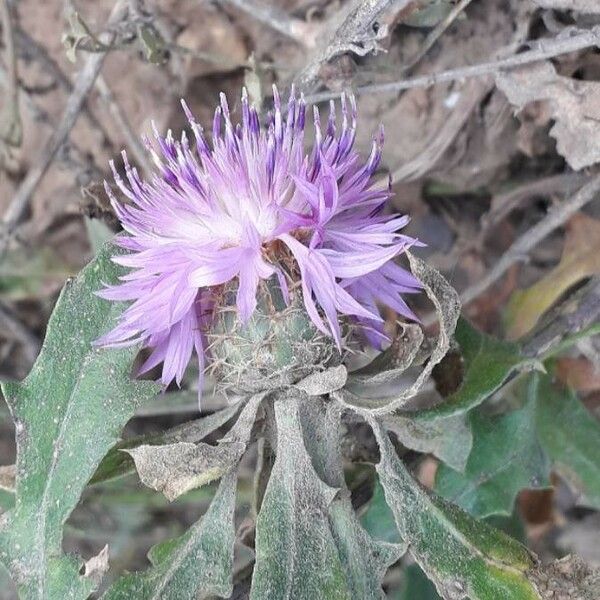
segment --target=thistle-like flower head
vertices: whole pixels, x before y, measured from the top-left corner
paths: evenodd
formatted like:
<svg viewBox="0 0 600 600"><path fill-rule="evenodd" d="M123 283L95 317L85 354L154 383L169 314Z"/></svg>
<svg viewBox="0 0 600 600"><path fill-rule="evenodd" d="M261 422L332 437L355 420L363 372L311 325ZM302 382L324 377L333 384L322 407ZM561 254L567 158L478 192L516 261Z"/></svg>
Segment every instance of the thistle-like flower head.
<svg viewBox="0 0 600 600"><path fill-rule="evenodd" d="M109 186L105 187L124 230L115 242L129 252L114 257L115 262L131 269L119 284L98 292L109 301L131 301L116 327L97 342L103 346L118 346L140 343L152 350L141 373L162 363L162 383L180 382L195 349L203 373L208 335L226 286L234 286L236 316L240 323L248 323L257 307L257 294L266 281L276 282L285 301L290 303L290 292L296 289L314 329L342 345L340 319L351 320L374 346L385 340L379 308L382 304L409 318L415 318L401 295L418 291L421 284L393 259L416 241L397 232L408 222L408 217L383 212L391 190L376 186L373 177L380 163L383 131L378 133L367 161L363 163L355 149L356 109L354 99L341 98L341 123L337 123L333 101L324 131L321 127L318 108L314 107L314 145L308 154L303 147L307 105L292 92L285 111L274 87L274 110L263 128L244 91L241 101L241 124L233 124L224 94L215 113L211 145L184 102L182 103L195 138L195 152L184 132L176 142L170 131L164 139L155 130L156 146L145 140L157 169L151 180L145 182L123 154L128 186L111 163L116 183L129 202L118 202Z"/></svg>

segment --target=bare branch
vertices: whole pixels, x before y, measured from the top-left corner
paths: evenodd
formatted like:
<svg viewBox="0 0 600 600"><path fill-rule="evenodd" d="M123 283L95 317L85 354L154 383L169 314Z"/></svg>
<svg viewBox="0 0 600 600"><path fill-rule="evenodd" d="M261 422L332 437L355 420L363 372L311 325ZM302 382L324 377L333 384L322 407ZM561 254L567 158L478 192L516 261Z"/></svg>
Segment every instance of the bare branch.
<svg viewBox="0 0 600 600"><path fill-rule="evenodd" d="M134 132L130 123L126 115L103 77L100 73L97 78L95 83L103 101L105 102L116 124L125 137L129 148L130 148L135 159L143 169L147 176L152 172L152 166L138 135Z"/></svg>
<svg viewBox="0 0 600 600"><path fill-rule="evenodd" d="M428 75L388 83L360 86L351 91L356 95L383 93L394 93L404 90L422 87L427 87L437 84L463 80L467 78L479 77L531 63L592 47L600 47L600 25L592 29L578 33L571 37L558 37L548 40L539 41L538 47L512 56L484 63L462 67ZM306 98L307 102L314 103L326 101L341 96L342 92L326 92L311 95Z"/></svg>
<svg viewBox="0 0 600 600"><path fill-rule="evenodd" d="M67 101L66 108L56 129L45 146L36 164L31 167L12 200L4 217L0 234L0 257L4 254L7 248L11 234L25 213L34 192L74 125L79 115L85 100L99 73L105 57L105 52L87 55L85 64L79 73L72 92ZM127 4L124 0L118 0L115 5L108 20L108 25L113 25L121 20ZM101 35L103 44L110 45L116 34L106 32Z"/></svg>
<svg viewBox="0 0 600 600"><path fill-rule="evenodd" d="M600 175L596 175L592 180L581 188L574 196L551 209L544 219L531 228L515 241L489 272L486 276L462 292L461 299L464 306L480 295L503 276L511 266L523 260L532 249L551 233L561 226L584 206L596 198L600 192Z"/></svg>
<svg viewBox="0 0 600 600"><path fill-rule="evenodd" d="M8 71L7 86L7 91L5 103L0 120L0 136L5 143L11 146L20 146L22 139L22 126L19 112L18 97L19 91L13 25L10 8L8 0L2 0L0 4L0 9L2 20L2 31L6 48L6 62Z"/></svg>
<svg viewBox="0 0 600 600"><path fill-rule="evenodd" d="M303 46L309 46L314 45L314 39L311 40L306 27L306 23L297 19L290 18L284 11L276 7L252 0L217 0L222 4L228 4L235 7L251 17Z"/></svg>

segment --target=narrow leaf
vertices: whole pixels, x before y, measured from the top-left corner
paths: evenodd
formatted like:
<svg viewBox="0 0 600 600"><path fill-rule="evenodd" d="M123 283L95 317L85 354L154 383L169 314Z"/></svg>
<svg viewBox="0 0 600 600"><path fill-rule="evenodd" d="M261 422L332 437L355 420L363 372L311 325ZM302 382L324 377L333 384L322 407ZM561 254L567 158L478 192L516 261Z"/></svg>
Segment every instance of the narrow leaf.
<svg viewBox="0 0 600 600"><path fill-rule="evenodd" d="M195 600L212 595L227 598L232 592L233 549L235 537L234 519L237 470L235 469L224 476L214 497L205 515L180 538L166 542L154 547L148 555L153 565L146 572L129 574L116 581L102 597L103 600Z"/></svg>
<svg viewBox="0 0 600 600"><path fill-rule="evenodd" d="M539 596L525 574L533 565L533 559L521 544L499 531L475 519L460 509L424 489L410 475L397 455L384 429L374 418L369 418L380 447L381 460L377 468L387 501L394 514L400 535L409 546L409 550L416 561L435 584L438 591L444 598L454 600L468 598L476 600L540 600Z"/></svg>
<svg viewBox="0 0 600 600"><path fill-rule="evenodd" d="M123 308L120 304L104 301L94 294L105 283L116 283L119 269L110 259L116 249L107 245L75 280L68 282L62 292L50 320L43 348L29 376L21 383L5 383L3 390L15 422L17 445L17 472L14 510L4 516L0 538L0 558L9 568L23 598L86 598L94 588L93 580L79 575L80 563L74 558L64 556L61 547L63 525L78 501L83 489L106 452L116 442L121 430L141 401L158 392L155 383L131 380L129 375L138 347L114 350L92 348L92 342L114 325Z"/></svg>

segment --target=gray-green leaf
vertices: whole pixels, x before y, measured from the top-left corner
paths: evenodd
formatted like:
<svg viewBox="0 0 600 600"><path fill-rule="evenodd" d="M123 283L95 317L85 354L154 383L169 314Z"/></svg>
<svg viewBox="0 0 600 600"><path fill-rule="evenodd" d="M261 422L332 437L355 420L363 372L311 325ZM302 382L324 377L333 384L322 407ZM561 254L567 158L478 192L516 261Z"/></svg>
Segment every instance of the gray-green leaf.
<svg viewBox="0 0 600 600"><path fill-rule="evenodd" d="M236 466L247 448L258 409L266 393L261 393L251 397L242 410L237 422L229 433L215 446L204 443L179 442L165 445L145 445L125 450L133 459L141 480L145 485L163 493L168 500L172 501L184 493L219 478Z"/></svg>
<svg viewBox="0 0 600 600"><path fill-rule="evenodd" d="M159 390L155 383L130 380L130 370L138 348L100 349L92 347L92 342L115 324L124 306L100 299L94 293L105 283L116 283L120 270L109 258L118 251L108 245L74 280L68 282L62 292L50 320L43 348L29 376L21 383L5 383L3 390L15 421L17 445L17 477L14 509L3 517L0 539L0 558L9 568L23 598L85 599L94 588L93 581L79 575L80 561L62 554L62 528L103 456L117 440L121 430L141 401L154 395Z"/></svg>
<svg viewBox="0 0 600 600"><path fill-rule="evenodd" d="M455 337L460 347L464 362L464 376L460 388L442 403L430 409L421 411L415 414L415 418L425 420L467 412L480 404L502 386L512 373L516 371L534 367L537 363L533 360L524 356L517 344L498 340L477 330L467 321L461 318L456 328Z"/></svg>
<svg viewBox="0 0 600 600"><path fill-rule="evenodd" d="M431 453L445 463L460 472L464 471L472 448L473 440L470 422L466 415L462 414L431 420L417 420L404 416L400 412L383 416L382 421L387 429L395 433L401 443L408 448L424 453Z"/></svg>
<svg viewBox="0 0 600 600"><path fill-rule="evenodd" d="M425 490L410 475L397 455L384 429L373 417L370 421L381 449L381 460L377 468L387 501L394 514L399 533L403 540L409 544L409 551L435 585L439 593L446 599L457 600L468 598L475 600L541 600L525 573L533 566L533 559L521 544L499 531L475 519L462 510Z"/></svg>
<svg viewBox="0 0 600 600"><path fill-rule="evenodd" d="M116 581L106 593L102 596L102 600L196 600L211 595L229 597L232 591L233 549L235 537L234 519L237 471L236 468L224 476L206 514L180 538L162 543L152 549L149 555L152 565L146 572L129 574Z"/></svg>
<svg viewBox="0 0 600 600"><path fill-rule="evenodd" d="M375 542L360 526L352 508L339 462L339 414L325 411L322 401L303 395L299 398L292 392L290 396L275 402L277 433L276 457L257 521L256 536L256 562L251 593L251 600L312 600L316 598L352 600L356 598L376 600L382 598L381 582L389 564L401 555L401 547ZM300 408L302 400L306 403Z"/></svg>

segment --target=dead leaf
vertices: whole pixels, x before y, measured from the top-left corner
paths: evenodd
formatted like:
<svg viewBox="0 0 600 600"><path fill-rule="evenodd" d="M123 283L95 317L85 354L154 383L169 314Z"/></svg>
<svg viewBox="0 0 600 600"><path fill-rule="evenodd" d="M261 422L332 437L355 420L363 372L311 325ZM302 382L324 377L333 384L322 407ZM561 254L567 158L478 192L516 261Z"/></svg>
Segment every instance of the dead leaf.
<svg viewBox="0 0 600 600"><path fill-rule="evenodd" d="M7 465L5 466L0 466L0 489L10 492L14 492L15 487L16 471L16 465Z"/></svg>
<svg viewBox="0 0 600 600"><path fill-rule="evenodd" d="M556 369L556 375L560 381L579 392L587 393L600 390L600 368L598 368L588 359L581 357L562 357L557 360Z"/></svg>
<svg viewBox="0 0 600 600"><path fill-rule="evenodd" d="M109 570L109 564L108 560L109 558L108 545L105 545L103 549L95 556L86 561L84 567L84 576L92 581L96 586L100 584L104 575Z"/></svg>
<svg viewBox="0 0 600 600"><path fill-rule="evenodd" d="M600 6L597 0L534 0L535 4L536 4L543 8L561 10L573 10L585 13L595 14L600 13Z"/></svg>
<svg viewBox="0 0 600 600"><path fill-rule="evenodd" d="M521 69L496 74L496 82L500 90L505 93L510 103L520 110L533 101L546 104L556 122L549 133L557 140L557 149L573 169L578 170L600 162L600 83L573 79L558 75L552 63L548 61L530 65Z"/></svg>
<svg viewBox="0 0 600 600"><path fill-rule="evenodd" d="M523 290L517 290L512 296L508 304L506 321L507 336L510 340L520 338L531 330L542 316L566 290L583 279L600 272L600 221L579 213L568 222L562 257L558 265L549 273L535 284Z"/></svg>
<svg viewBox="0 0 600 600"><path fill-rule="evenodd" d="M180 442L162 445L144 445L123 451L131 455L141 480L145 485L163 493L168 500L172 501L186 492L204 485L221 477L238 464L250 442L252 429L259 406L268 393L262 393L251 397L246 403L233 427L215 447L205 443Z"/></svg>
<svg viewBox="0 0 600 600"><path fill-rule="evenodd" d="M293 386L303 391L309 396L319 396L331 393L340 389L346 384L348 374L345 365L341 365L327 369L324 371L311 374Z"/></svg>

